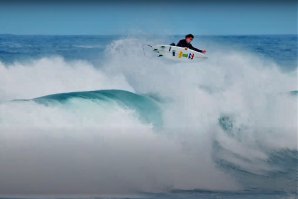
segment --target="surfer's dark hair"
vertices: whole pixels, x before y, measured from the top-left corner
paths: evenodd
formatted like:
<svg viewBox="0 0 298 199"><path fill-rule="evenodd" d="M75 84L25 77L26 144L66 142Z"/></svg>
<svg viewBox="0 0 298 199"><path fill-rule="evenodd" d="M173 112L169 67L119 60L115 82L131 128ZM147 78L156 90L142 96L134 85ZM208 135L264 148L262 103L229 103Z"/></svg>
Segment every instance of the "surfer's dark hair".
<svg viewBox="0 0 298 199"><path fill-rule="evenodd" d="M189 37L194 38L194 35L192 34L188 34L184 37L187 38L191 38Z"/></svg>

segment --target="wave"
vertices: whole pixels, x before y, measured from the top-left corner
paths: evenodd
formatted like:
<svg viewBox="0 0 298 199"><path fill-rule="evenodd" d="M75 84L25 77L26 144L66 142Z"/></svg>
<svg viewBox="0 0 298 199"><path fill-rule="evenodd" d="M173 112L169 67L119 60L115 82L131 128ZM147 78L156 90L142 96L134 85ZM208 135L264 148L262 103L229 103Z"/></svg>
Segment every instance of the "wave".
<svg viewBox="0 0 298 199"><path fill-rule="evenodd" d="M0 158L5 164L0 170L1 179L0 192L43 193L119 193L154 192L174 190L227 190L296 191L297 155L297 99L295 95L289 95L288 91L296 90L296 72L281 72L274 62L245 52L223 49L218 46L210 46L210 59L199 64L177 63L169 63L162 59L143 56L142 43L157 42L134 39L119 39L110 44L106 50L106 55L99 66L78 60L70 62L58 57L52 57L8 65L0 64L0 145L5 153ZM11 178L10 174L17 171L21 177ZM133 46L129 52L127 46Z"/></svg>
<svg viewBox="0 0 298 199"><path fill-rule="evenodd" d="M213 155L215 160L219 166L223 168L228 172L237 177L242 184L245 184L245 190L255 191L274 190L281 190L287 192L295 192L296 186L293 182L297 181L297 175L298 150L295 148L269 149L263 146L262 141L252 146L244 144L241 135L248 130L244 127L235 127L233 119L228 116L221 116L218 121L221 128L223 129L227 139L231 139L226 143L215 140L213 144L214 148ZM235 144L235 141L242 145L241 147L236 147L241 151L230 150L235 148L226 145L227 143L231 144ZM281 129L271 129L272 136L274 135L274 131L285 131ZM250 155L243 155L243 149Z"/></svg>
<svg viewBox="0 0 298 199"><path fill-rule="evenodd" d="M153 126L158 127L162 125L162 121L161 112L158 102L151 97L143 95L138 95L127 91L119 90L97 90L99 91L94 91L74 92L68 93L54 94L33 99L33 101L43 104L48 106L57 103L66 103L73 99L79 99L95 101L104 102L114 102L123 107L128 109L135 110L144 122L153 124Z"/></svg>

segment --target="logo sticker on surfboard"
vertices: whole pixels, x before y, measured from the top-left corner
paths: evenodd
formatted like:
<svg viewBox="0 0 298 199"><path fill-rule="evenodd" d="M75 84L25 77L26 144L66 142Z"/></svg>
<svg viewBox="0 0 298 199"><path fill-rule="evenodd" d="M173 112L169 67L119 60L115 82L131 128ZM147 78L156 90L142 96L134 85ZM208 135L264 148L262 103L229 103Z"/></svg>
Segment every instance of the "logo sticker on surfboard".
<svg viewBox="0 0 298 199"><path fill-rule="evenodd" d="M180 58L184 57L189 59L193 59L194 57L194 53L183 53L181 50L178 55L178 58Z"/></svg>

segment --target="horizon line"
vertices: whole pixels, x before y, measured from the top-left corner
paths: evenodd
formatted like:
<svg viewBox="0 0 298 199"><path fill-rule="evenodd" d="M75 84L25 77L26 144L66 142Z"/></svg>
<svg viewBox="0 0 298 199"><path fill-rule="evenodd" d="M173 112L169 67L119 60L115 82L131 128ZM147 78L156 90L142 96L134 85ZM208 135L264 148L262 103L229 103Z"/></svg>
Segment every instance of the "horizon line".
<svg viewBox="0 0 298 199"><path fill-rule="evenodd" d="M1 36L5 35L18 36L158 36L185 36L185 34L50 34L52 33L46 34L35 33L25 34L7 33L0 33ZM247 33L243 34L239 33L240 34L235 33L229 34L199 34L199 35L192 33L196 36L267 36L272 36L277 35L275 36L282 35L297 35L298 37L298 33L253 33L251 34Z"/></svg>

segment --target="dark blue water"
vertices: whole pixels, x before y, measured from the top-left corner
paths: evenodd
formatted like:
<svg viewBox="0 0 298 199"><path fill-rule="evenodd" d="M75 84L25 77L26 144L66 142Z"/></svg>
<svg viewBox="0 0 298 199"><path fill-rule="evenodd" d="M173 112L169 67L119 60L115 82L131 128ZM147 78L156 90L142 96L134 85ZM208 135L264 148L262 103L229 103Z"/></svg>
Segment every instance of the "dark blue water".
<svg viewBox="0 0 298 199"><path fill-rule="evenodd" d="M93 63L100 63L103 56L103 52L111 42L117 39L127 38L127 36L61 36L21 35L0 35L0 61L7 63L11 63L17 61L39 58L49 56L54 56L58 55L63 57L67 60L81 59L89 61ZM199 47L206 48L214 43L221 45L223 49L243 50L254 53L262 57L274 60L278 64L285 70L292 70L297 68L297 55L298 35L263 35L261 36L199 36L193 43ZM163 36L165 44L179 41L184 36L171 36L167 37Z"/></svg>
<svg viewBox="0 0 298 199"><path fill-rule="evenodd" d="M0 38L0 60L7 63L11 63L15 61L25 60L39 58L47 56L59 55L69 60L72 59L81 59L95 61L100 57L101 53L107 45L115 38L108 36L39 36L35 36L1 35Z"/></svg>
<svg viewBox="0 0 298 199"><path fill-rule="evenodd" d="M118 195L102 196L86 195L82 196L78 195L74 196L36 196L20 196L16 197L16 196L0 197L2 199L23 199L33 198L56 199L65 199L72 198L81 199L79 198L86 199L294 199L298 198L295 195L286 193L279 192L273 193L256 193L240 192L236 193L232 192L220 192L198 191L177 191L170 193L143 194L131 195L133 196L127 195L125 197L117 196Z"/></svg>
<svg viewBox="0 0 298 199"><path fill-rule="evenodd" d="M285 69L292 69L297 68L297 63L298 35L267 35L265 36L257 35L255 36L227 36L211 37L210 40L223 44L229 48L242 49L247 51L252 52L260 56L265 58L269 58L273 60Z"/></svg>

